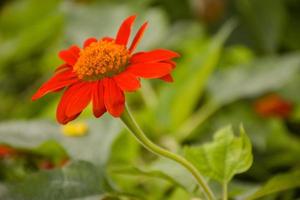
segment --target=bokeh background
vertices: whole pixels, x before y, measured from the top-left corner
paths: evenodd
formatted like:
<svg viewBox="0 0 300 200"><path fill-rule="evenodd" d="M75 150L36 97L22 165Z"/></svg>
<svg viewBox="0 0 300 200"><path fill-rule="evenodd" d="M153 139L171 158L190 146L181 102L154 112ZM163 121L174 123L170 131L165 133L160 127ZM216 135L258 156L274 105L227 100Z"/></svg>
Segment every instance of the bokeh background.
<svg viewBox="0 0 300 200"><path fill-rule="evenodd" d="M134 32L146 19L150 24L138 49L145 50L156 48L168 48L181 53L174 75L175 83L167 84L161 81L143 81L143 86L140 92L127 94L127 101L146 133L159 144L174 151L179 151L183 146L202 143L211 139L213 132L230 123L236 131L242 123L253 144L254 162L250 170L242 175L237 176L231 187L231 197L241 197L276 174L288 172L300 168L300 52L300 0L294 0L42 0L0 0L0 168L0 196L7 192L8 184L14 185L13 190L22 195L26 199L34 199L27 194L42 195L56 191L54 187L47 187L47 181L55 181L63 166L75 160L84 160L85 164L74 164L77 171L101 169L106 172L109 180L113 182L111 192L117 191L125 196L129 194L142 199L167 199L171 200L192 198L183 188L191 183L188 178L169 163L152 155L139 146L137 142L128 134L119 121L107 115L99 119L90 119L92 115L89 108L71 126L61 127L55 123L56 106L60 95L51 94L36 102L31 102L31 96L61 63L57 56L57 52L73 44L82 44L85 38L92 37L115 36L121 21L131 14L138 14ZM299 189L291 189L262 199L274 199L292 200L300 197ZM88 176L89 171L85 180L91 194L99 194L99 188L90 187L98 175ZM164 179L164 175L150 170L161 170L173 177L179 177L175 186ZM32 173L49 169L49 173L32 178ZM45 186L42 191L33 191L32 187ZM82 197L85 191L78 192ZM76 179L80 181L84 174Z"/></svg>

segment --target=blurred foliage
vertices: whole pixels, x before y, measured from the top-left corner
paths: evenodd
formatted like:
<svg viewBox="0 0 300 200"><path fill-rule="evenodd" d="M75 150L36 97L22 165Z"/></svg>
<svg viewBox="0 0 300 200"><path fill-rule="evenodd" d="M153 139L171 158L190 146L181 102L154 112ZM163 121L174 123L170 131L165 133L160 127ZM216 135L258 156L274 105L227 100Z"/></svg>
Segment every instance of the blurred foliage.
<svg viewBox="0 0 300 200"><path fill-rule="evenodd" d="M0 0L0 9L0 199L20 200L45 199L159 199L176 200L200 198L202 194L190 174L173 162L154 156L141 147L116 119L107 116L90 121L91 113L90 108L77 120L87 125L87 133L81 135L63 134L64 129L53 122L58 95L50 95L32 104L30 97L41 83L49 78L53 71L61 62L57 56L58 51L76 43L81 45L85 38L92 37L114 36L121 21L132 13L139 14L133 32L145 20L149 21L149 27L138 50L148 50L154 48L170 48L181 53L174 75L175 82L169 85L159 81L144 82L141 92L126 95L127 99L143 129L157 143L173 151L185 154L205 174L216 195L220 196L222 188L215 181L234 179L228 185L229 199L299 200L300 138L300 76L300 4L299 0L191 0L187 1L173 0L25 0ZM283 115L265 115L266 110L272 113L280 111L282 104L290 104L290 109ZM252 144L253 164L249 170L249 147L241 145L248 142L248 136ZM261 101L275 94L282 99L274 107L272 101ZM233 136L242 122L247 135ZM205 163L211 161L216 174L206 173ZM211 135L219 130L224 133L224 137L216 136ZM256 109L257 101L263 107L263 111ZM231 124L234 130L220 129ZM201 156L204 151L207 157Z"/></svg>

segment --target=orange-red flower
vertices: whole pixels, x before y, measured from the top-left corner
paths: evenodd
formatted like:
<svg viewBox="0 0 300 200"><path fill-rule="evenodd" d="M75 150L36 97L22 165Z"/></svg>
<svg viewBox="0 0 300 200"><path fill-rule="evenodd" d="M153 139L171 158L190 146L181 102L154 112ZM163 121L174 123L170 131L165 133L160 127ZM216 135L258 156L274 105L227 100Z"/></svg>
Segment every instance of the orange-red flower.
<svg viewBox="0 0 300 200"><path fill-rule="evenodd" d="M272 94L265 96L255 102L254 106L255 110L260 116L265 117L275 117L286 118L290 116L293 107L291 102L287 101L277 94Z"/></svg>
<svg viewBox="0 0 300 200"><path fill-rule="evenodd" d="M4 145L0 145L0 158L1 158L12 155L17 152L11 147Z"/></svg>
<svg viewBox="0 0 300 200"><path fill-rule="evenodd" d="M158 78L168 82L172 82L172 76L170 75L176 64L172 59L180 56L177 53L169 50L161 49L145 52L133 53L147 26L147 22L142 25L134 37L130 46L127 46L131 31L132 26L136 16L129 16L121 25L115 39L107 37L98 40L95 38L90 38L85 41L82 49L75 45L66 50L59 52L59 56L65 63L57 68L54 76L40 87L37 92L33 95L32 100L35 100L50 92L55 92L66 88L57 108L57 119L59 123L65 124L79 116L91 101L92 103L94 117L101 117L107 110L113 117L118 117L123 113L125 101L124 92L131 91L135 91L140 88L140 82L139 78L147 78L151 79Z"/></svg>

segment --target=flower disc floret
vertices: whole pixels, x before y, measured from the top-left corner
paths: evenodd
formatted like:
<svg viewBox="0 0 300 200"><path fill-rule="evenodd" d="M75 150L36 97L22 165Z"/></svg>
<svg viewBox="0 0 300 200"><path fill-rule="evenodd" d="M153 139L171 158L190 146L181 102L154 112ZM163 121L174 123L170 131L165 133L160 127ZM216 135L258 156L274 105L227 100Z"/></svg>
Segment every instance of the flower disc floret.
<svg viewBox="0 0 300 200"><path fill-rule="evenodd" d="M115 43L114 41L109 41L101 40L91 44L87 47L81 50L80 55L73 69L79 78L85 80L99 80L105 77L110 77L119 73L124 70L128 62L130 55L128 51L124 45L120 45Z"/></svg>

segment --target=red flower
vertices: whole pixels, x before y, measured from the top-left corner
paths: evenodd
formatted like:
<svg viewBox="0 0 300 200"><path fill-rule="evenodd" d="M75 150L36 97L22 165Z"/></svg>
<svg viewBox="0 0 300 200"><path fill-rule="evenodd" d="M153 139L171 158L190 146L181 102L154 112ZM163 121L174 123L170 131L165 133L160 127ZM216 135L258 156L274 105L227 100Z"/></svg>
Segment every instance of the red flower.
<svg viewBox="0 0 300 200"><path fill-rule="evenodd" d="M65 63L58 67L54 76L40 87L38 91L33 95L32 100L35 100L50 92L55 92L66 88L57 108L57 119L59 123L65 124L79 116L91 101L92 101L94 117L101 117L107 110L113 117L119 117L123 113L125 101L124 92L131 91L135 91L140 88L140 82L139 78L148 78L152 79L157 78L161 79L167 82L172 82L172 76L170 75L176 64L171 59L178 57L180 55L170 50L160 49L144 52L133 53L147 26L147 22L142 25L133 39L132 44L128 47L127 45L131 31L132 26L136 16L129 16L122 24L115 39L107 37L98 40L95 38L90 38L85 41L82 49L75 45L66 50L60 51L59 56Z"/></svg>
<svg viewBox="0 0 300 200"><path fill-rule="evenodd" d="M0 158L2 158L8 156L9 156L15 153L15 150L12 148L8 146L4 145L0 145Z"/></svg>
<svg viewBox="0 0 300 200"><path fill-rule="evenodd" d="M260 116L265 117L273 117L288 118L292 111L292 103L284 99L280 96L276 94L270 94L256 101L254 105L255 110Z"/></svg>

